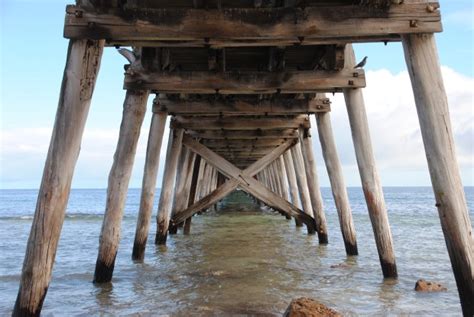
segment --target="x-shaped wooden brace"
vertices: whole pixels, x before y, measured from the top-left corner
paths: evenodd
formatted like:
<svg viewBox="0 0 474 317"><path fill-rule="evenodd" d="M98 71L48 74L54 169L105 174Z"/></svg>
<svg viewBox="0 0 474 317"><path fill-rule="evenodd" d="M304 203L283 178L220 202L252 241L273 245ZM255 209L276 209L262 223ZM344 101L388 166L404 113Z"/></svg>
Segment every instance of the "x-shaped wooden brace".
<svg viewBox="0 0 474 317"><path fill-rule="evenodd" d="M252 164L244 170L239 169L233 164L186 134L183 138L183 144L199 155L218 170L224 175L230 179L225 183L203 198L186 209L176 214L171 221L173 225L180 223L198 211L208 208L232 192L238 187L245 191L274 209L296 218L306 225L309 233L315 233L316 228L314 218L301 210L286 200L274 193L253 177L286 151L297 142L295 139L287 141L256 162Z"/></svg>

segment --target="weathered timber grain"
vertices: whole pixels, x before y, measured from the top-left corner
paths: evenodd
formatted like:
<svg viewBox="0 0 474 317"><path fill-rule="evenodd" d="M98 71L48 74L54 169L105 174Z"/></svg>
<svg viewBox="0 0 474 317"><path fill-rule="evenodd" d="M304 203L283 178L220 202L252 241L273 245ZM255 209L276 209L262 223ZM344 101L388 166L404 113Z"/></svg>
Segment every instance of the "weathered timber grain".
<svg viewBox="0 0 474 317"><path fill-rule="evenodd" d="M197 115L212 114L227 115L231 115L235 114L240 115L261 115L270 114L274 115L279 114L283 115L288 114L292 115L301 114L324 112L330 111L330 104L329 99L325 98L308 100L302 99L283 98L274 100L253 100L255 101L237 99L232 101L222 100L211 101L205 100L173 100L160 98L155 100L154 109L161 111L165 110L172 114L181 115L188 115L192 114Z"/></svg>
<svg viewBox="0 0 474 317"><path fill-rule="evenodd" d="M299 116L286 117L279 117L251 118L243 116L241 117L224 117L220 118L189 116L191 117L179 116L174 117L170 124L174 128L180 128L194 130L202 129L211 130L255 130L259 129L263 130L274 129L286 129L304 127L309 127L310 124L307 115L297 115Z"/></svg>
<svg viewBox="0 0 474 317"><path fill-rule="evenodd" d="M328 244L328 236L326 219L324 211L323 201L320 189L319 182L313 150L310 130L300 128L300 138L301 150L303 157L309 193L318 233L318 239L320 244Z"/></svg>
<svg viewBox="0 0 474 317"><path fill-rule="evenodd" d="M168 229L172 208L172 200L179 156L182 145L183 131L182 129L170 129L166 159L160 198L158 207L157 222L157 231L155 239L155 244L166 244Z"/></svg>
<svg viewBox="0 0 474 317"><path fill-rule="evenodd" d="M156 187L156 183L160 159L160 154L164 130L166 125L167 113L165 112L155 112L152 116L151 124L148 138L147 149L142 185L140 203L133 249L132 255L132 259L136 261L141 261L144 259L146 244L148 236Z"/></svg>
<svg viewBox="0 0 474 317"><path fill-rule="evenodd" d="M192 206L196 200L196 195L197 183L199 174L199 170L201 163L201 158L200 156L195 154L195 158L193 166L192 175L192 177L190 191L188 203L188 207ZM192 216L186 218L183 230L183 234L188 235L189 235L191 230Z"/></svg>
<svg viewBox="0 0 474 317"><path fill-rule="evenodd" d="M36 316L40 314L50 281L58 243L63 223L73 175L80 148L82 137L101 60L104 41L70 40L54 127L46 160L34 216L24 259L18 294L12 314L14 316Z"/></svg>
<svg viewBox="0 0 474 317"><path fill-rule="evenodd" d="M373 153L365 105L361 89L345 89L344 94L356 156L358 166L362 185L372 225L383 274L385 278L397 278L397 270L391 232L382 188L376 167L375 159ZM346 67L350 68L354 67L355 61L354 53L351 45L347 45L346 50Z"/></svg>
<svg viewBox="0 0 474 317"><path fill-rule="evenodd" d="M180 157L178 162L177 171L173 202L172 212L171 217L178 211L176 210L181 210L185 206L187 202L187 197L184 197L185 193L185 189L187 172L187 167L188 161L191 157L191 153L188 149L183 146L180 152ZM177 234L179 224L176 225L170 225L168 231L169 234Z"/></svg>
<svg viewBox="0 0 474 317"><path fill-rule="evenodd" d="M190 41L210 45L224 45L228 42L243 46L256 42L260 46L271 40L271 46L277 46L274 40L288 40L288 45L299 44L314 41L322 43L336 43L341 40L355 39L366 41L374 41L393 40L393 35L400 34L435 32L442 31L439 10L427 10L427 4L410 3L395 5L382 12L363 6L338 6L295 8L200 9L181 8L171 9L138 9L125 12L118 11L114 14L99 13L82 10L75 6L67 6L64 37L74 39L107 39L110 44L125 43L133 41ZM409 22L413 20L418 21L416 28ZM440 7L436 1L430 4L435 8Z"/></svg>
<svg viewBox="0 0 474 317"><path fill-rule="evenodd" d="M337 72L329 71L288 71L276 73L272 72L253 72L249 71L241 72L231 71L223 73L217 73L201 71L159 72L145 72L138 70L129 69L125 76L124 89L146 89L159 91L163 93L191 93L214 94L218 92L222 94L240 94L273 93L279 92L284 93L334 92L344 88L354 87L361 88L366 86L364 69L341 70Z"/></svg>
<svg viewBox="0 0 474 317"><path fill-rule="evenodd" d="M123 115L117 147L114 156L114 161L109 174L105 212L99 242L99 249L94 276L94 283L103 283L110 282L112 278L118 246L120 241L121 223L123 215L123 210L128 190L129 181L132 170L141 127L144 119L149 91L127 91L123 108Z"/></svg>
<svg viewBox="0 0 474 317"><path fill-rule="evenodd" d="M474 316L474 240L472 232L472 228L457 160L450 119L448 103L441 72L435 39L432 33L423 35L411 35L402 38L406 61L412 83L421 130L437 207L461 302L463 316Z"/></svg>
<svg viewBox="0 0 474 317"><path fill-rule="evenodd" d="M329 113L322 114L317 114L316 116L318 132L322 150L322 152L330 182L331 188L337 211L341 230L347 255L358 255L356 233L352 217L352 213L344 180L342 168L338 155L333 135Z"/></svg>
<svg viewBox="0 0 474 317"><path fill-rule="evenodd" d="M285 169L287 173L287 177L289 185L289 192L292 204L298 208L302 208L302 204L300 203L296 176L293 159L291 154L291 150L284 153L283 157L285 165ZM295 218L295 222L296 226L301 227L303 224Z"/></svg>

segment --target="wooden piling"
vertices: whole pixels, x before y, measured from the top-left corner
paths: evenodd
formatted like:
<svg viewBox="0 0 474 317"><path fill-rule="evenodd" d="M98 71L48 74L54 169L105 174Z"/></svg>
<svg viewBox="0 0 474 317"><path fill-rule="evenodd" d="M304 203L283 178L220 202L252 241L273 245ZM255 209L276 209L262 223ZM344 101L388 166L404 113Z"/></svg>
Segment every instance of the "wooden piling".
<svg viewBox="0 0 474 317"><path fill-rule="evenodd" d="M308 187L318 234L318 239L320 244L328 244L328 239L327 224L323 205L323 201L320 189L318 176L317 172L316 163L314 156L310 131L309 129L300 128L300 141L307 179Z"/></svg>
<svg viewBox="0 0 474 317"><path fill-rule="evenodd" d="M197 185L199 176L200 168L202 160L201 161L201 156L195 154L195 158L192 170L192 176L190 190L189 194L188 207L192 206L195 201L196 201L196 197ZM183 230L183 234L188 235L190 234L192 218L192 216L186 219Z"/></svg>
<svg viewBox="0 0 474 317"><path fill-rule="evenodd" d="M373 229L378 252L384 278L397 278L397 270L391 232L382 188L376 167L371 141L364 101L361 89L343 89L352 135L361 181ZM355 59L353 50L351 45L346 45L346 67L352 69L355 64Z"/></svg>
<svg viewBox="0 0 474 317"><path fill-rule="evenodd" d="M320 113L316 114L318 132L322 150L322 152L330 182L331 188L337 211L341 230L347 255L358 255L355 227L353 222L351 209L345 184L341 165L334 140L330 118L330 112L325 113Z"/></svg>
<svg viewBox="0 0 474 317"><path fill-rule="evenodd" d="M164 130L166 125L167 113L165 112L155 112L152 117L148 140L141 194L140 203L133 249L132 255L132 259L136 261L141 261L144 259L146 244L148 236L156 187L156 183L160 159L160 154Z"/></svg>
<svg viewBox="0 0 474 317"><path fill-rule="evenodd" d="M183 146L180 152L180 157L178 162L177 171L176 181L173 200L172 216L177 212L183 209L186 205L187 201L187 197L184 197L184 190L186 183L187 164L191 154L187 148ZM178 230L179 224L173 225L169 224L168 234L176 234Z"/></svg>
<svg viewBox="0 0 474 317"><path fill-rule="evenodd" d="M402 36L405 57L413 88L420 126L437 207L460 298L464 316L474 316L474 239L459 168L457 162L446 92L444 87L434 35L430 34L414 35Z"/></svg>
<svg viewBox="0 0 474 317"><path fill-rule="evenodd" d="M282 189L283 197L285 200L289 200L289 194L288 190L289 188L287 179L286 174L287 174L283 157L283 155L281 155L277 160L277 166L279 171L279 175L282 185Z"/></svg>
<svg viewBox="0 0 474 317"><path fill-rule="evenodd" d="M287 173L287 177L289 185L289 192L292 204L299 208L303 208L299 200L298 193L298 188L296 176L293 159L290 151L286 151L283 155L285 165L285 169ZM295 219L295 223L297 227L302 227L303 223Z"/></svg>
<svg viewBox="0 0 474 317"><path fill-rule="evenodd" d="M170 129L166 159L160 198L158 207L157 222L157 231L155 239L155 244L163 245L166 244L168 229L172 208L172 201L178 162L182 145L183 129Z"/></svg>
<svg viewBox="0 0 474 317"><path fill-rule="evenodd" d="M123 114L117 147L114 156L114 161L111 170L109 174L105 212L100 236L98 257L97 258L94 276L94 283L101 283L110 282L112 278L116 256L120 239L121 223L123 216L123 211L128 190L129 181L132 170L141 127L146 112L147 100L149 95L149 91L135 91L127 90L123 108Z"/></svg>
<svg viewBox="0 0 474 317"><path fill-rule="evenodd" d="M82 137L101 60L104 45L104 41L80 40L70 40L54 127L46 160L34 216L24 259L18 295L12 312L12 316L36 316L40 314L50 281L58 243L63 223L73 175L80 149Z"/></svg>
<svg viewBox="0 0 474 317"><path fill-rule="evenodd" d="M291 149L291 153L294 165L294 169L295 171L299 196L303 210L306 214L314 218L314 215L311 203L309 190L308 187L305 169L300 143L296 143Z"/></svg>

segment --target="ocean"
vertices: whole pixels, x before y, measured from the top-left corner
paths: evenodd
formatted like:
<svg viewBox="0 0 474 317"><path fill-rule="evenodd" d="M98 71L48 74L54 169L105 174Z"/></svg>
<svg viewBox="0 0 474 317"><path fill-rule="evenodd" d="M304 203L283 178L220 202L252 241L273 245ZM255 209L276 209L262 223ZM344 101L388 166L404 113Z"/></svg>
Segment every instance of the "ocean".
<svg viewBox="0 0 474 317"><path fill-rule="evenodd" d="M256 316L281 316L291 299L302 296L313 297L347 316L461 316L461 311L458 296L431 188L411 187L385 187L384 191L394 243L399 275L398 280L383 280L370 222L361 188L348 188L357 235L359 257L346 257L330 188L322 188L330 243L326 246L319 246L316 235L307 236L305 228L296 228L294 222L255 204L242 191L237 191L220 203L216 211L210 211L194 217L191 235L186 237L180 232L169 237L167 247L158 247L153 244L156 227L156 202L144 263L133 263L131 257L140 193L140 189L130 189L122 225L122 236L112 283L98 286L92 282L105 203L106 189L72 189L54 267L52 280L43 308L44 316ZM17 294L22 264L37 197L37 190L0 190L0 315L10 315ZM421 278L439 282L448 288L447 292L431 293L418 293L414 291L415 282ZM465 191L472 221L474 217L474 187L466 187Z"/></svg>

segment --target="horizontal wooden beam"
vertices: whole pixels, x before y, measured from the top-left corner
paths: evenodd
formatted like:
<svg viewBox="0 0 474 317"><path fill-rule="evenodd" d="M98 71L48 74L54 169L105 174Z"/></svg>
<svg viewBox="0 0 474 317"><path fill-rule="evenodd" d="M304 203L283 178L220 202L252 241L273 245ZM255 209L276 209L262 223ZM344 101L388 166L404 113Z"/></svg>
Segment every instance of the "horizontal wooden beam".
<svg viewBox="0 0 474 317"><path fill-rule="evenodd" d="M239 72L235 71L221 73L200 71L156 72L135 71L130 68L126 73L124 83L124 89L141 90L151 90L163 93L168 93L237 94L286 93L337 92L344 88L362 88L366 86L364 69L345 69L337 72L320 70L316 71L297 71L275 72L264 71L258 72Z"/></svg>
<svg viewBox="0 0 474 317"><path fill-rule="evenodd" d="M298 131L294 129L282 129L266 130L262 129L248 130L201 130L206 128L204 126L194 129L187 129L186 133L194 137L203 139L214 140L259 140L267 140L278 139L282 138L289 139L298 138Z"/></svg>
<svg viewBox="0 0 474 317"><path fill-rule="evenodd" d="M113 43L141 41L175 41L179 43L183 41L199 42L209 46L211 38L224 47L228 39L235 45L235 40L240 40L242 45L262 41L287 40L291 46L296 42L317 41L327 43L336 43L342 39L355 39L369 41L392 40L394 34L429 33L442 31L438 2L426 3L411 3L416 1L406 0L400 4L393 4L388 10L380 10L358 5L296 8L292 7L287 8L205 9L176 8L172 9L152 9L146 8L100 12L88 12L76 6L67 6L64 33L64 37L72 39L106 39L108 43Z"/></svg>
<svg viewBox="0 0 474 317"><path fill-rule="evenodd" d="M282 129L297 128L301 127L306 128L310 128L310 121L308 115L300 115L288 118L286 117L244 117L246 116L238 117L225 117L221 118L209 117L192 117L176 116L171 119L171 128L181 128L194 130L204 128L207 130L255 130L259 129L263 130L274 129Z"/></svg>
<svg viewBox="0 0 474 317"><path fill-rule="evenodd" d="M233 149L248 148L257 147L255 148L265 147L278 146L286 141L286 139L283 138L279 139L265 139L243 140L239 139L221 140L201 140L201 143L208 147L213 148L228 148Z"/></svg>
<svg viewBox="0 0 474 317"><path fill-rule="evenodd" d="M184 115L195 114L203 115L206 114L237 115L247 114L262 115L269 114L273 115L280 114L307 114L321 112L326 112L330 111L330 102L328 98L321 98L309 100L304 99L282 98L271 100L253 100L255 101L237 99L235 100L218 100L214 101L210 100L173 100L158 98L154 100L153 109L154 112L166 111L171 114L186 114Z"/></svg>

